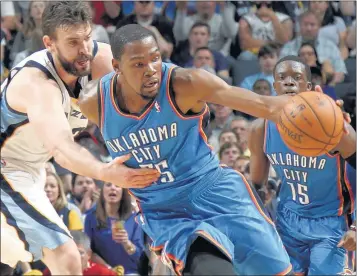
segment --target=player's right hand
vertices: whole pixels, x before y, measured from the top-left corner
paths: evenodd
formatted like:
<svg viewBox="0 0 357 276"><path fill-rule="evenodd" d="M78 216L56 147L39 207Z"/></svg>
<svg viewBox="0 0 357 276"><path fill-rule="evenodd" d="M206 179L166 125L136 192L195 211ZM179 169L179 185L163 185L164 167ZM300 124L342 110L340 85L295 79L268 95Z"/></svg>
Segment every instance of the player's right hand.
<svg viewBox="0 0 357 276"><path fill-rule="evenodd" d="M155 169L145 168L135 169L127 167L124 163L131 158L131 153L123 156L118 157L109 163L104 165L101 171L101 180L107 182L112 183L122 188L143 188L150 185L154 182L157 181L161 174Z"/></svg>

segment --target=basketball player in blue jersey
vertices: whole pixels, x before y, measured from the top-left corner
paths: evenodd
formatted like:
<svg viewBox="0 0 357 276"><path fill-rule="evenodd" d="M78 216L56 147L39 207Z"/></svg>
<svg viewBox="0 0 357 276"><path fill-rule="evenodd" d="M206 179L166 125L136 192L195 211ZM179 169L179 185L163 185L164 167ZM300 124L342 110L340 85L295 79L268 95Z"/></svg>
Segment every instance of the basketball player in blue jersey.
<svg viewBox="0 0 357 276"><path fill-rule="evenodd" d="M203 70L181 68L162 62L158 46L152 33L141 25L131 24L118 29L113 35L111 43L114 71L98 81L92 81L85 90L79 104L82 111L88 118L99 126L108 149L112 157L125 156L127 166L133 168L156 168L161 174L159 180L147 187L139 189L129 189L137 200L140 210L137 220L153 242L151 248L161 255L161 259L179 275L232 275L236 273L240 275L288 275L291 271L290 261L273 223L264 211L253 190L241 174L230 168L220 166L218 159L209 146L203 128L209 116L207 102L225 105L252 115L276 120L279 112L289 97L271 97L261 96L246 90L228 85L219 78Z"/></svg>
<svg viewBox="0 0 357 276"><path fill-rule="evenodd" d="M68 230L48 199L43 189L45 182L45 163L53 156L60 165L78 174L118 184L124 187L139 187L148 185L157 180L159 173L153 169L131 169L121 164L123 160L118 159L108 164L99 162L85 149L73 141L72 133L86 127L87 119L83 116L76 103L81 87L87 83L90 78L97 79L112 71L112 57L109 45L97 43L91 39L91 10L87 3L74 1L64 1L60 2L49 2L43 14L43 39L46 49L35 53L18 64L11 71L8 78L1 86L1 137L0 141L1 153L1 200L1 263L14 267L18 261L30 262L42 259L53 275L81 275L82 271L77 247L70 236Z"/></svg>
<svg viewBox="0 0 357 276"><path fill-rule="evenodd" d="M355 208L355 194L356 178L355 173L356 143L355 132L351 126L347 127L348 133L343 136L340 143L333 152L319 157L307 157L298 155L289 149L284 143L274 122L257 119L252 125L249 142L251 152L250 171L252 182L259 187L266 184L270 165L272 165L282 181L277 212L277 228L288 253L296 275L333 275L344 273L346 258L346 250L352 251L356 249L355 230L355 223L348 229L351 222L348 218ZM312 89L310 68L305 65L297 56L289 56L278 61L274 71L274 87L278 95L288 94L292 95ZM320 87L316 87L317 91L322 92Z"/></svg>

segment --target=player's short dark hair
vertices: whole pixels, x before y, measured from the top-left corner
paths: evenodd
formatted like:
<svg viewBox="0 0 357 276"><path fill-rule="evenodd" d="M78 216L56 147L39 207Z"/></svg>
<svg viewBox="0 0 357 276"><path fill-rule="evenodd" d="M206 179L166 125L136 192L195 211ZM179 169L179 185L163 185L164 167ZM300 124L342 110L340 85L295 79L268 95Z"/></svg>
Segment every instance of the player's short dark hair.
<svg viewBox="0 0 357 276"><path fill-rule="evenodd" d="M133 42L142 40L148 37L153 37L156 41L155 35L149 30L142 26L138 24L128 24L116 30L114 34L112 36L110 43L113 56L116 59L120 59L123 53L125 45Z"/></svg>
<svg viewBox="0 0 357 276"><path fill-rule="evenodd" d="M211 34L211 30L209 24L205 22L197 21L199 22L195 22L192 26L190 30L190 34L194 28L201 27L206 27L208 31L209 34Z"/></svg>
<svg viewBox="0 0 357 276"><path fill-rule="evenodd" d="M276 64L273 71L273 75L275 75L276 69L280 63L287 61L292 61L300 63L303 65L304 65L306 75L309 82L311 81L311 72L310 68L300 57L292 55L288 55L280 59Z"/></svg>
<svg viewBox="0 0 357 276"><path fill-rule="evenodd" d="M88 3L83 1L57 1L53 2L49 1L43 13L42 18L42 28L43 34L55 38L55 33L57 28L67 28L74 25L85 24L92 24L92 13L91 8Z"/></svg>

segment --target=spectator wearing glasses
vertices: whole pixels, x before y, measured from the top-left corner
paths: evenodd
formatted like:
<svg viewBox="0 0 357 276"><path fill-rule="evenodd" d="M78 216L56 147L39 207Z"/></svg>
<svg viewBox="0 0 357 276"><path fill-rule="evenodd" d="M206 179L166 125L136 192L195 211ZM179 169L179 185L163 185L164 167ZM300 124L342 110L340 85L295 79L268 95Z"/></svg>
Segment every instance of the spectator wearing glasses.
<svg viewBox="0 0 357 276"><path fill-rule="evenodd" d="M173 31L173 25L166 17L161 15L155 14L155 5L154 1L134 1L134 10L133 14L127 16L117 23L117 29L125 25L132 24L138 24L145 27L153 32L157 41L162 57L162 59L168 61L171 56L175 42Z"/></svg>

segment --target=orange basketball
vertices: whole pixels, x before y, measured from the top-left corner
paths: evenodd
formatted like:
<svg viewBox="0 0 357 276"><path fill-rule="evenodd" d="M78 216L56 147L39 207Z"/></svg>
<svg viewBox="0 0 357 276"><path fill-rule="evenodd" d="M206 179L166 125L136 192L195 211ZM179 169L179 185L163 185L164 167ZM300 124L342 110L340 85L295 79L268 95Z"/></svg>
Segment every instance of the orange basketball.
<svg viewBox="0 0 357 276"><path fill-rule="evenodd" d="M299 155L308 156L317 156L325 154L335 148L339 142L343 134L343 130L344 120L342 111L336 104L332 98L322 93L312 91L304 92L294 96L281 112L278 125L278 129L283 140L288 147Z"/></svg>

